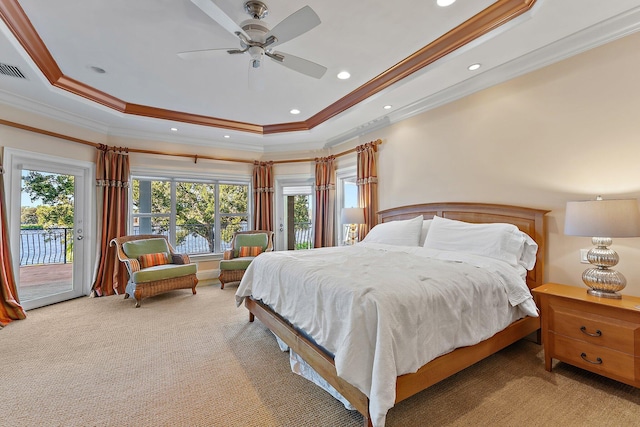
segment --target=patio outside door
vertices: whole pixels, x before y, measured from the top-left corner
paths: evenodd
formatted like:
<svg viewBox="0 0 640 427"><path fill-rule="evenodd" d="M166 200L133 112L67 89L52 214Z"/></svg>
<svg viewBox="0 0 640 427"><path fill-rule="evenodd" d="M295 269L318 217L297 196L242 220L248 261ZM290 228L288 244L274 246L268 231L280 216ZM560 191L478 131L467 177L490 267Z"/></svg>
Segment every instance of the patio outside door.
<svg viewBox="0 0 640 427"><path fill-rule="evenodd" d="M77 166L78 162L69 162L65 159L45 160L27 154L13 156L11 188L11 241L15 275L21 304L27 310L85 295L88 291L88 275L87 236L91 235L86 217L88 195L87 190L91 169Z"/></svg>

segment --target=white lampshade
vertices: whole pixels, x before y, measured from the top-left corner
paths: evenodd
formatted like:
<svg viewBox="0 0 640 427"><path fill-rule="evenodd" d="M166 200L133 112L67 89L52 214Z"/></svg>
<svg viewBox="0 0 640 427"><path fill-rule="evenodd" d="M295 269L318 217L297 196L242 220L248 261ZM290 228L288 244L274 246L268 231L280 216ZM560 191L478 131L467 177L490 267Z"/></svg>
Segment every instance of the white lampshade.
<svg viewBox="0 0 640 427"><path fill-rule="evenodd" d="M624 237L640 237L640 212L637 199L615 199L610 200L571 201L566 204L565 229L563 234L576 236L617 238Z"/></svg>
<svg viewBox="0 0 640 427"><path fill-rule="evenodd" d="M343 208L341 214L341 220L342 224L364 224L364 208Z"/></svg>

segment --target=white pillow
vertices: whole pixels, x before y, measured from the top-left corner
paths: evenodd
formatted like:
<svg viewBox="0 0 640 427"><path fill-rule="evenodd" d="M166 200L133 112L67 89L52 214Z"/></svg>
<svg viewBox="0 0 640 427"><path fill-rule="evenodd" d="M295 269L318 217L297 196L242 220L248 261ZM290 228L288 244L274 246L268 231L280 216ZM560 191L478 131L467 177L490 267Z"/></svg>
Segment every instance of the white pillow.
<svg viewBox="0 0 640 427"><path fill-rule="evenodd" d="M521 231L514 224L498 223L475 224L438 217L434 217L425 241L424 247L441 250L456 251L495 258L506 262L515 267L521 265L529 270L535 263L535 253L537 246L529 236Z"/></svg>
<svg viewBox="0 0 640 427"><path fill-rule="evenodd" d="M531 270L534 266L536 261L536 257L538 248L538 244L527 234L523 233L525 239L523 251L521 256L519 260L519 264L528 270Z"/></svg>
<svg viewBox="0 0 640 427"><path fill-rule="evenodd" d="M423 220L423 216L419 216L410 220L392 221L378 224L372 228L362 241L369 243L379 243L402 246L418 246Z"/></svg>
<svg viewBox="0 0 640 427"><path fill-rule="evenodd" d="M420 235L420 239L418 245L419 246L424 246L424 244L432 219L428 219L430 220L423 220Z"/></svg>

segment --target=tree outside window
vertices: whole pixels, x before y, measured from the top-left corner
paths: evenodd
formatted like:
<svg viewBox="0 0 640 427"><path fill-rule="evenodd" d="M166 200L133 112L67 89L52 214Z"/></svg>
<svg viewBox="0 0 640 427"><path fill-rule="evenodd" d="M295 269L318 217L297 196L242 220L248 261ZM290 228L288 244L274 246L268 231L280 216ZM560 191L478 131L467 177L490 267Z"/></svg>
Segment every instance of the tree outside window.
<svg viewBox="0 0 640 427"><path fill-rule="evenodd" d="M196 182L173 179L154 179L134 178L132 184L132 219L134 234L162 234L167 235L177 251L190 254L220 252L229 247L234 232L247 229L249 223L248 206L248 184L241 184L210 182Z"/></svg>

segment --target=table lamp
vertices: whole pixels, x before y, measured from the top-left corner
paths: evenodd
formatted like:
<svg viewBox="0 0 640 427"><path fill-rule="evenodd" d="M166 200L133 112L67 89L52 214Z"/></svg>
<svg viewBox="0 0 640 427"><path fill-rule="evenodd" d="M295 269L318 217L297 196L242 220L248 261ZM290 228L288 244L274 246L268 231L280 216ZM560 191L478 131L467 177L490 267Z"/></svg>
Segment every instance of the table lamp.
<svg viewBox="0 0 640 427"><path fill-rule="evenodd" d="M618 254L608 247L612 244L612 238L640 237L640 212L637 199L631 199L603 200L600 196L595 200L566 202L565 235L592 237L592 242L595 248L590 249L587 255L587 260L594 266L584 271L582 276L583 282L589 287L588 293L595 296L618 299L622 297L619 292L626 286L626 278L619 272L611 268L618 264L619 258Z"/></svg>
<svg viewBox="0 0 640 427"><path fill-rule="evenodd" d="M358 241L356 235L357 231L356 229L358 224L364 224L364 208L343 208L341 214L341 222L345 225L349 225L349 232L347 237L344 242L349 245L352 245Z"/></svg>

